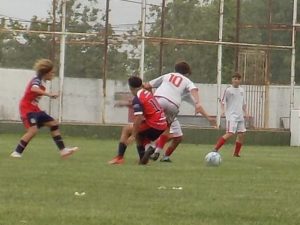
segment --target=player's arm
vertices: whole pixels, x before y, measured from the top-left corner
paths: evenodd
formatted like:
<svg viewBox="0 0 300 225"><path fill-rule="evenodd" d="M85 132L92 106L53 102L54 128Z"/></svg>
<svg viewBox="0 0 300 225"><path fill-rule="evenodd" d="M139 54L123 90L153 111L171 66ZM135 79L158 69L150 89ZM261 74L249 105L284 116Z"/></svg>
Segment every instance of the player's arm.
<svg viewBox="0 0 300 225"><path fill-rule="evenodd" d="M142 105L139 100L138 97L135 96L132 102L134 113L133 127L132 136L135 138L139 131L139 128L141 124L144 119L143 114L143 110Z"/></svg>
<svg viewBox="0 0 300 225"><path fill-rule="evenodd" d="M209 121L212 126L216 126L216 120L208 115L208 114L203 107L200 102L200 98L199 95L198 90L197 88L193 88L190 92L194 101L195 108L195 112L196 114L200 113L202 115Z"/></svg>
<svg viewBox="0 0 300 225"><path fill-rule="evenodd" d="M135 138L137 135L139 131L139 128L142 123L142 122L144 119L143 115L141 114L139 115L135 115L134 118L133 123L133 127L132 136Z"/></svg>
<svg viewBox="0 0 300 225"><path fill-rule="evenodd" d="M221 112L221 116L224 116L225 114L226 108L225 104L226 106L227 92L228 94L227 89L228 88L226 88L221 99L220 98Z"/></svg>
<svg viewBox="0 0 300 225"><path fill-rule="evenodd" d="M46 92L46 91L41 89L39 86L35 85L34 84L31 88L31 91L36 93L40 95L47 96L51 98L57 98L59 95L56 93L52 93Z"/></svg>
<svg viewBox="0 0 300 225"><path fill-rule="evenodd" d="M225 114L225 105L222 101L220 104L221 104L221 116L224 116Z"/></svg>
<svg viewBox="0 0 300 225"><path fill-rule="evenodd" d="M143 88L151 92L152 92L152 87L150 83L148 82L147 82L143 84Z"/></svg>
<svg viewBox="0 0 300 225"><path fill-rule="evenodd" d="M143 87L148 90L151 91L153 87L154 88L157 88L161 85L163 81L164 76L165 75L161 76L146 83L145 82Z"/></svg>
<svg viewBox="0 0 300 225"><path fill-rule="evenodd" d="M247 118L251 117L250 116L247 110L247 108L246 104L243 104L242 108L244 113L244 116Z"/></svg>
<svg viewBox="0 0 300 225"><path fill-rule="evenodd" d="M113 105L116 107L132 107L132 101L131 100L125 101L127 100L118 100L120 101L115 101L117 102Z"/></svg>

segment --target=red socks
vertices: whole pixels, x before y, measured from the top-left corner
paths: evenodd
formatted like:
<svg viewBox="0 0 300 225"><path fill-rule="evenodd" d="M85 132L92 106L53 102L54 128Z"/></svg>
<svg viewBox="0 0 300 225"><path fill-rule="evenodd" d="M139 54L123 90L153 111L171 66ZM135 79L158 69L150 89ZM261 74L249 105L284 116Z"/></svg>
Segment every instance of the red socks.
<svg viewBox="0 0 300 225"><path fill-rule="evenodd" d="M222 137L220 137L217 142L216 147L215 145L215 150L219 150L226 142L226 140Z"/></svg>
<svg viewBox="0 0 300 225"><path fill-rule="evenodd" d="M242 143L238 142L236 142L235 145L235 149L234 154L235 156L239 156L240 151L242 146Z"/></svg>
<svg viewBox="0 0 300 225"><path fill-rule="evenodd" d="M168 147L168 148L165 153L165 156L169 156L168 157L174 152L175 148L171 147Z"/></svg>
<svg viewBox="0 0 300 225"><path fill-rule="evenodd" d="M160 149L163 149L164 147L164 146L168 140L169 139L168 135L161 135L156 142L156 147Z"/></svg>

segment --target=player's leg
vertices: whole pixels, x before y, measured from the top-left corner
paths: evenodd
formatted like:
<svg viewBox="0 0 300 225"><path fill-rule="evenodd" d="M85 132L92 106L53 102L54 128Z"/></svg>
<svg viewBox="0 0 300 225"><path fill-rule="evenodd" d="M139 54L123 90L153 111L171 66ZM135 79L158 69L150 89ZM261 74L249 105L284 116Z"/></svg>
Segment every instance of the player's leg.
<svg viewBox="0 0 300 225"><path fill-rule="evenodd" d="M71 155L75 152L79 150L79 148L77 147L65 147L65 145L62 137L60 131L58 121L57 121L50 116L44 112L40 112L39 114L38 121L38 126L40 127L44 126L49 127L51 135L53 140L60 152L60 154L62 158L66 158Z"/></svg>
<svg viewBox="0 0 300 225"><path fill-rule="evenodd" d="M218 140L215 146L213 151L219 151L221 147L225 144L228 139L229 139L236 133L237 129L237 122L233 121L227 121L226 126L226 133L218 139Z"/></svg>
<svg viewBox="0 0 300 225"><path fill-rule="evenodd" d="M140 164L147 164L151 155L153 154L155 149L154 144L155 146L154 141L165 131L163 130L158 130L154 128L150 127L150 128L140 133L143 138L144 153L143 156L140 161Z"/></svg>
<svg viewBox="0 0 300 225"><path fill-rule="evenodd" d="M128 124L128 125L123 126L122 130L118 147L118 151L117 156L113 158L113 159L108 162L110 164L122 164L124 161L124 155L128 145L132 143L133 141L133 139L129 137L131 137L133 127L132 124Z"/></svg>
<svg viewBox="0 0 300 225"><path fill-rule="evenodd" d="M179 112L179 111L178 107L169 101L163 98L158 98L160 97L156 98L161 107L165 110L164 111L167 121L169 125L167 130L157 139L156 144L156 148L152 158L154 161L157 160L166 143L169 141L170 137L170 129L172 129L172 125L174 128L174 121L177 120L176 117Z"/></svg>
<svg viewBox="0 0 300 225"><path fill-rule="evenodd" d="M233 155L235 157L240 157L240 153L243 143L244 143L245 135L246 130L244 121L240 121L239 123L238 121L238 125L237 132L238 132L235 144L235 147Z"/></svg>
<svg viewBox="0 0 300 225"><path fill-rule="evenodd" d="M183 133L179 122L176 117L175 119L171 125L170 130L170 134L172 138L172 139L165 153L164 154L163 159L162 157L161 162L171 162L170 157L173 152L174 152L177 147L182 141L183 137Z"/></svg>
<svg viewBox="0 0 300 225"><path fill-rule="evenodd" d="M38 131L38 127L36 121L36 117L34 113L29 113L26 118L22 118L23 123L26 129L26 133L22 136L18 144L15 149L11 154L11 157L18 158L20 158L21 157L23 152L30 141L37 133Z"/></svg>
<svg viewBox="0 0 300 225"><path fill-rule="evenodd" d="M155 151L152 157L150 158L155 161L159 158L160 153L162 152L165 145L169 140L171 135L169 132L169 128L156 140L155 147Z"/></svg>
<svg viewBox="0 0 300 225"><path fill-rule="evenodd" d="M30 126L26 131L26 132L21 138L18 144L15 149L11 154L11 157L18 158L20 158L21 157L23 152L30 141L36 134L38 131L38 130L37 126Z"/></svg>

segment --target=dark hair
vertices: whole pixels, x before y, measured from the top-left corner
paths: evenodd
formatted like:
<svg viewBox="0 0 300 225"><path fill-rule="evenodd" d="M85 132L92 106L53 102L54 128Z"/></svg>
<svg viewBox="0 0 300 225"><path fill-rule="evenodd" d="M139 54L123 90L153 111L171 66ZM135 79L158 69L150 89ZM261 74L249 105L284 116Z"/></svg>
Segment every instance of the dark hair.
<svg viewBox="0 0 300 225"><path fill-rule="evenodd" d="M184 75L186 74L190 74L188 75L192 74L192 73L191 69L188 63L183 61L176 63L175 66L175 72L177 72Z"/></svg>
<svg viewBox="0 0 300 225"><path fill-rule="evenodd" d="M237 78L241 79L242 77L240 73L239 72L235 72L232 76L232 78Z"/></svg>
<svg viewBox="0 0 300 225"><path fill-rule="evenodd" d="M142 86L142 79L137 76L130 76L128 80L128 85L132 88L138 88Z"/></svg>

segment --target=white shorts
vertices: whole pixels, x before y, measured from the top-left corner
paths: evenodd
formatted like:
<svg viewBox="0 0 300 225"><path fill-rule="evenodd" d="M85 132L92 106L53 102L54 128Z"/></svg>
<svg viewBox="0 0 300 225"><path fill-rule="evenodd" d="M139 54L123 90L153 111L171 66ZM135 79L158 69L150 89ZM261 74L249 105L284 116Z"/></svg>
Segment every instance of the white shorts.
<svg viewBox="0 0 300 225"><path fill-rule="evenodd" d="M181 126L177 118L176 117L172 123L171 122L170 130L170 134L172 134L172 137L178 137L183 136L183 132L182 131Z"/></svg>
<svg viewBox="0 0 300 225"><path fill-rule="evenodd" d="M168 100L164 98L160 97L156 97L156 99L161 107L163 108L167 121L170 125L172 123L179 112L179 110L177 106ZM179 125L180 127L180 124Z"/></svg>
<svg viewBox="0 0 300 225"><path fill-rule="evenodd" d="M226 121L226 132L231 133L241 133L246 132L245 121L235 121L230 120Z"/></svg>

